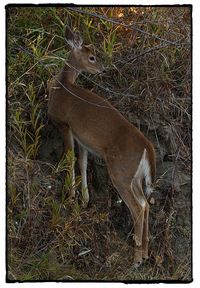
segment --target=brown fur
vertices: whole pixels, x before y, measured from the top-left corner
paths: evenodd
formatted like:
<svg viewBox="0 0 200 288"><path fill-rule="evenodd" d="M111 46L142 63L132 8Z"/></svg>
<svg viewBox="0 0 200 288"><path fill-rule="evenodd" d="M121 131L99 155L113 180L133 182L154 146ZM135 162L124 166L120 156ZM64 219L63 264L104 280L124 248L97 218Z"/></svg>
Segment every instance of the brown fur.
<svg viewBox="0 0 200 288"><path fill-rule="evenodd" d="M87 71L91 73L95 73L101 71L102 65L96 62L90 63L89 57L93 56L91 49L86 46L79 48L82 39L77 35L73 41L73 33L67 30L66 35L70 36L69 45L74 46L69 58L68 64L66 64L59 75L51 84L49 88L49 95L48 112L49 116L58 126L64 137L66 151L71 148L68 139L68 134L72 133L75 139L83 146L93 151L103 157L106 163L111 180L128 207L132 215L135 227L135 240L136 244L135 255L135 264L140 263L143 258L148 258L148 222L149 206L143 192L142 184L144 179L134 179L145 148L150 168L152 181L154 181L156 168L155 161L155 152L152 143L134 126L127 121L108 101L94 93L78 86L73 83L78 75L78 71ZM144 202L144 207L139 204Z"/></svg>

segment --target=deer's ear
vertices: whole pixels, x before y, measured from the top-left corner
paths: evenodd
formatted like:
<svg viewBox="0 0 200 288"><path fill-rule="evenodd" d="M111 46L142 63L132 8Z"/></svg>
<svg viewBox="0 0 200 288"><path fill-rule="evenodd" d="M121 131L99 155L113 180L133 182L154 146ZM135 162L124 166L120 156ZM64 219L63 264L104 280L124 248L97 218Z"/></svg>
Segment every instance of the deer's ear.
<svg viewBox="0 0 200 288"><path fill-rule="evenodd" d="M68 26L65 29L65 39L67 43L72 47L70 48L76 48L80 49L82 48L83 40L78 31L74 33L71 30Z"/></svg>
<svg viewBox="0 0 200 288"><path fill-rule="evenodd" d="M90 50L94 55L95 53L95 46L93 44L89 44L87 45L83 45Z"/></svg>

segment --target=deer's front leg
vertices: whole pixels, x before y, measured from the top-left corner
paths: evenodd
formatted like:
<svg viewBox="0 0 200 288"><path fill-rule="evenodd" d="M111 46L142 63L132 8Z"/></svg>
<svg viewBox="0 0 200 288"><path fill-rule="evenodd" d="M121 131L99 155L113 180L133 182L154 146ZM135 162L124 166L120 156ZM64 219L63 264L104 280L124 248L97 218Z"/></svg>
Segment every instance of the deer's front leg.
<svg viewBox="0 0 200 288"><path fill-rule="evenodd" d="M59 129L62 135L64 143L64 154L67 153L69 152L67 151L73 151L74 153L74 140L72 132L69 126L67 125L61 125L60 124ZM72 175L72 184L71 188L69 192L70 196L70 198L74 199L75 197L75 171L73 166L71 171Z"/></svg>
<svg viewBox="0 0 200 288"><path fill-rule="evenodd" d="M82 188L81 186L82 195L83 207L87 207L89 201L89 197L87 181L87 161L88 153L86 149L80 145L79 146L79 164L81 175L81 180Z"/></svg>

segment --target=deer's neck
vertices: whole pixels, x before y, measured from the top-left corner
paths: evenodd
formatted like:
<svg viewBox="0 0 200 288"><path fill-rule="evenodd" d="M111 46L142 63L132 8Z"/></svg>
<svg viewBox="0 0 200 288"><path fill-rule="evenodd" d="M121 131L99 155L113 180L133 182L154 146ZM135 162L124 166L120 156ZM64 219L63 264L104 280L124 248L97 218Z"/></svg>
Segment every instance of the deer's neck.
<svg viewBox="0 0 200 288"><path fill-rule="evenodd" d="M78 78L79 73L75 68L71 67L70 62L69 65L67 64L65 64L64 68L63 66L62 75L62 82L66 83L66 84L68 83L73 84L76 80L77 76Z"/></svg>

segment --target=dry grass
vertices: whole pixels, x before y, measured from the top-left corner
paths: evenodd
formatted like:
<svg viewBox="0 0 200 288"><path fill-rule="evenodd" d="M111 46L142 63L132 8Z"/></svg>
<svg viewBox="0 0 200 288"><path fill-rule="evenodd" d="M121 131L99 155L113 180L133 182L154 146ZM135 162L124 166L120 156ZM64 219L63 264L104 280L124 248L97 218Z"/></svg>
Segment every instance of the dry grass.
<svg viewBox="0 0 200 288"><path fill-rule="evenodd" d="M78 280L159 281L191 281L191 211L190 182L191 160L191 54L190 40L191 34L191 16L189 7L148 7L82 8L85 14L63 7L7 7L7 65L8 69L7 96L7 226L8 239L7 246L7 281L57 280L64 281ZM158 180L156 184L155 204L151 205L150 220L150 259L137 270L131 269L133 258L132 224L128 210L123 203L119 205L113 188L102 165L94 165L94 159L89 160L89 181L91 196L90 207L86 210L81 207L80 199L71 204L66 196L71 184L71 175L72 155L61 159L62 147L62 140L47 118L47 98L46 89L48 80L59 70L67 56L67 52L63 37L63 28L65 23L80 30L86 42L96 45L98 55L107 68L103 75L97 76L80 75L78 83L109 99L121 112L124 116L141 129L155 144L157 152L158 172ZM75 185L79 186L81 178L77 177ZM130 28L130 24L134 25L135 29Z"/></svg>

